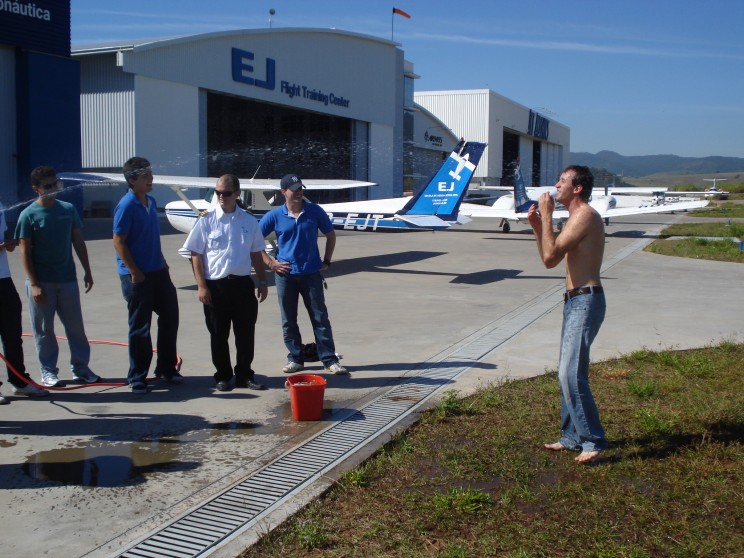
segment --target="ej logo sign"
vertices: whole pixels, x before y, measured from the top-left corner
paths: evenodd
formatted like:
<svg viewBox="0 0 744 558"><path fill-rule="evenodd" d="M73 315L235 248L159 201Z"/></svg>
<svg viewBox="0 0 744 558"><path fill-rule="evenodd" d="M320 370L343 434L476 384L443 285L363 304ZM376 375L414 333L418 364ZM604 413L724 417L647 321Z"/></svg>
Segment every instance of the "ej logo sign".
<svg viewBox="0 0 744 558"><path fill-rule="evenodd" d="M276 60L269 58L266 59L266 65L265 80L260 80L245 74L254 74L254 67L246 61L254 61L254 53L236 48L232 48L232 80L271 90L275 90Z"/></svg>

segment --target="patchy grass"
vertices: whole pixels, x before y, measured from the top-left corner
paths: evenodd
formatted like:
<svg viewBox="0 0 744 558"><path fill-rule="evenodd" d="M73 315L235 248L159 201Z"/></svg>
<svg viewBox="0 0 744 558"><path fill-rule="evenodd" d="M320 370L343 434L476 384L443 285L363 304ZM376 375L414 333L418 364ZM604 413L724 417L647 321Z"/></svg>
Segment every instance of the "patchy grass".
<svg viewBox="0 0 744 558"><path fill-rule="evenodd" d="M744 204L728 202L712 202L708 207L701 209L693 210L689 212L689 216L696 217L723 218L744 218Z"/></svg>
<svg viewBox="0 0 744 558"><path fill-rule="evenodd" d="M671 225L663 230L660 235L662 239L654 241L643 250L663 255L720 261L744 263L744 251L739 249L739 243L731 241L733 237L744 241L744 224L736 222L730 224L722 222L710 222L706 223L683 223ZM687 236L691 238L675 239L668 239L672 236ZM720 241L708 237L721 237Z"/></svg>
<svg viewBox="0 0 744 558"><path fill-rule="evenodd" d="M450 392L409 431L393 440L357 470L346 473L330 491L240 555L244 557L468 557L495 556L513 558L564 557L677 557L740 556L744 545L744 434L743 345L726 343L698 350L654 352L646 349L591 367L593 389L611 445L596 466L577 465L573 453L542 451L542 443L557 440L560 407L556 373L484 389L455 403L455 392Z"/></svg>

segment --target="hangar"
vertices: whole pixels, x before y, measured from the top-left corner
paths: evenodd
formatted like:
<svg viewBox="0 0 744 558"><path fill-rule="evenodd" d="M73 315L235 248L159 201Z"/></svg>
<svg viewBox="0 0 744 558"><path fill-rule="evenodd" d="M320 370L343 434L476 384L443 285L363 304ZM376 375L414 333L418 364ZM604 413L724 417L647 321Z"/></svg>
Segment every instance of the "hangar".
<svg viewBox="0 0 744 558"><path fill-rule="evenodd" d="M373 194L377 197L399 196L415 186L416 177L431 174L416 161L440 163L455 139L450 133L440 134L440 142L415 141L413 121L434 119L432 115L414 108L412 80L416 77L396 42L334 29L268 29L232 31L120 44L93 45L73 49L73 57L81 63L82 167L87 170L117 171L125 159L135 153L149 158L159 174L218 176L229 171L243 177L276 178L292 171L305 178L354 179L379 183ZM332 201L345 201L358 193L346 192Z"/></svg>
<svg viewBox="0 0 744 558"><path fill-rule="evenodd" d="M416 74L398 42L336 29L286 28L253 29L69 47L69 2L38 0L33 5L62 30L56 44L47 44L54 35L47 19L0 12L0 24L9 29L19 27L15 19L25 16L30 27L23 33L3 33L0 42L0 112L11 125L0 130L0 193L5 204L29 198L26 176L37 164L51 164L61 171L118 172L124 161L135 154L149 158L158 174L216 176L230 171L242 177L276 178L293 171L306 178L355 179L378 183L380 187L330 194L313 201L335 201L398 196L415 191L432 175L460 137L490 144L474 179L482 185L508 184L515 161L520 160L525 178L534 184L552 181L563 166L569 147L569 128L489 90L415 92ZM123 191L85 188L84 212L103 201L113 207ZM176 197L170 190L157 193L160 207ZM50 7L63 5L59 17Z"/></svg>

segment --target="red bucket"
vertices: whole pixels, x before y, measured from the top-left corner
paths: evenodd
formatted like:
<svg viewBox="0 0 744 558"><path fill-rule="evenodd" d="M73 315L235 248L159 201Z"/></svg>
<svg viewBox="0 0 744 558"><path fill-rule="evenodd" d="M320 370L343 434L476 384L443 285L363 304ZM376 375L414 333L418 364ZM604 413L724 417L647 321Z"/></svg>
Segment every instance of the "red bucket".
<svg viewBox="0 0 744 558"><path fill-rule="evenodd" d="M320 376L308 374L299 374L288 377L286 382L290 392L290 398L293 417L296 421L316 421L321 419L323 411L324 392L326 384L326 380Z"/></svg>

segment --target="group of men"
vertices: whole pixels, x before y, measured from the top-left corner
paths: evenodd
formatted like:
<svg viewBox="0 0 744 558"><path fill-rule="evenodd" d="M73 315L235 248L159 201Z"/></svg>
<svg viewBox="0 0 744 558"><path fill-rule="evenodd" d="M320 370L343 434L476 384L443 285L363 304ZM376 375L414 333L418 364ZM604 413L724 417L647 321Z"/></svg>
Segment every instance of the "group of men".
<svg viewBox="0 0 744 558"><path fill-rule="evenodd" d="M324 296L325 281L320 273L331 265L336 239L330 219L320 207L303 198L304 185L298 175L288 174L279 183L286 203L264 215L259 222L238 205L240 187L238 177L227 173L218 179L215 192L219 203L197 220L184 245L190 254L208 331L217 391L229 391L234 388L267 389L256 381L252 366L258 305L268 297L265 266L274 271L288 361L282 372L293 373L303 370L305 354L297 319L300 296L310 316L319 358L330 373L349 374L338 360ZM561 173L554 198L544 193L528 212L540 258L549 269L566 259L566 286L558 371L561 396L561 436L558 442L544 444L546 450L576 450L578 463L593 463L608 444L589 385L589 349L605 317L606 303L600 276L604 247L604 226L600 216L588 203L593 187L593 176L586 166L569 166ZM55 312L63 322L70 347L72 379L92 384L102 380L88 368L90 348L84 331L72 247L83 265L86 293L94 285L79 219L73 206L54 197L59 184L53 168L39 166L30 177L38 199L21 213L15 235L20 245L33 332L44 386L53 387L59 382L57 364L58 349L53 327ZM146 378L153 357L150 330L153 311L158 315L157 360L154 375L172 383L181 380L176 345L179 317L177 297L160 244L160 232L155 199L151 195L153 176L149 161L138 156L127 161L122 171L130 189L115 208L113 239L123 295L128 307L130 366L127 379L133 393L147 392ZM24 368L21 335L20 300L10 277L6 252L15 249L14 241L0 244L0 332L7 361L20 375L7 374L16 394L42 396L49 392L22 381L30 379ZM566 207L570 215L559 236L554 233L552 219L556 201ZM277 238L276 259L265 252L264 238L273 232ZM231 327L235 336L236 364L232 366L228 341ZM322 260L317 242L319 230L327 239ZM0 212L0 235L7 229ZM259 285L254 285L250 269L255 269Z"/></svg>
<svg viewBox="0 0 744 558"><path fill-rule="evenodd" d="M303 183L297 175L284 176L280 185L287 203L265 215L260 223L237 205L240 189L238 177L227 174L218 179L215 192L219 204L198 219L184 246L191 253L193 268L208 330L217 391L230 391L233 387L263 390L267 387L257 382L252 367L258 306L268 295L265 266L275 271L284 340L289 353L283 372L290 374L304 370L305 353L297 320L300 296L309 312L319 359L330 372L341 376L349 373L339 362L324 296L322 272L330 266L335 246L335 235L329 217L316 205L302 198ZM21 213L13 240L0 244L0 335L7 361L8 375L14 394L40 398L50 393L34 384L25 369L22 346L21 302L10 275L6 252L20 246L34 339L41 370L40 385L54 387L60 384L57 365L58 347L54 327L55 314L62 320L70 350L72 381L93 384L103 380L89 369L90 349L84 328L73 254L73 248L83 268L86 293L93 287L93 278L76 208L56 197L60 185L53 167L43 166L33 170L30 181L38 198ZM149 160L135 156L127 161L122 170L129 189L114 209L113 240L122 293L127 304L128 316L129 369L127 379L132 393L147 393L147 375L153 358L151 330L153 312L157 317L155 377L174 384L183 380L176 348L179 320L177 294L162 252L156 201L151 195L153 176ZM276 259L267 255L263 238L273 232L277 237ZM236 363L233 369L228 342L231 326L235 337ZM317 242L318 230L326 236L325 253L321 260ZM0 211L0 235L7 230L4 213ZM250 274L253 267L259 282L256 287ZM0 395L0 405L9 401Z"/></svg>

